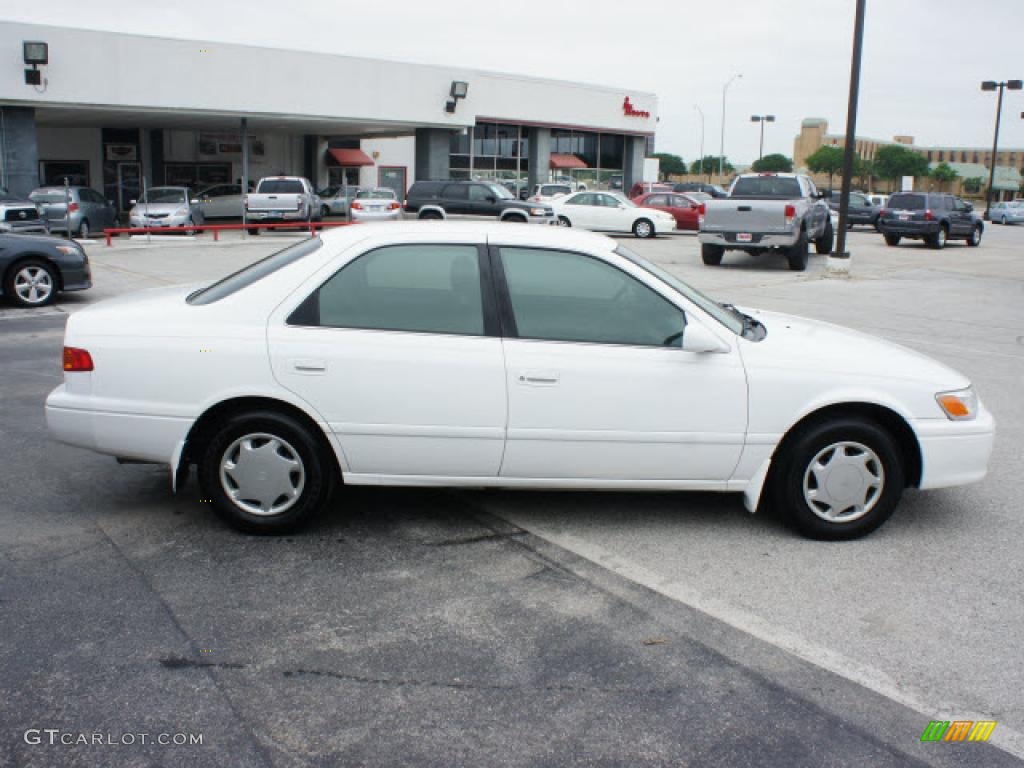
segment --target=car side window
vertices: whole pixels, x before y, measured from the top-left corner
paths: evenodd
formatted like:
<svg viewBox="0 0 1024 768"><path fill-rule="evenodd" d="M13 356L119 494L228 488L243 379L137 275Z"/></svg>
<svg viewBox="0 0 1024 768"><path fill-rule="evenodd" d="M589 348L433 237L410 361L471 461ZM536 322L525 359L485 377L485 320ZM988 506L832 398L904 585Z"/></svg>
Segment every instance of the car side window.
<svg viewBox="0 0 1024 768"><path fill-rule="evenodd" d="M453 184L445 187L443 191L443 198L451 200L466 200L468 195L468 189L466 185Z"/></svg>
<svg viewBox="0 0 1024 768"><path fill-rule="evenodd" d="M643 205L648 206L663 206L668 207L670 204L668 195L652 195L644 201Z"/></svg>
<svg viewBox="0 0 1024 768"><path fill-rule="evenodd" d="M587 193L588 194L579 194L567 199L566 204L571 205L595 205L595 195Z"/></svg>
<svg viewBox="0 0 1024 768"><path fill-rule="evenodd" d="M621 201L610 195L594 195L597 199L596 204L604 207L613 208L617 208Z"/></svg>
<svg viewBox="0 0 1024 768"><path fill-rule="evenodd" d="M299 306L288 319L289 324L327 327L470 335L484 335L484 321L478 249L473 245L416 244L384 247L365 253L343 267Z"/></svg>
<svg viewBox="0 0 1024 768"><path fill-rule="evenodd" d="M469 200L472 201L482 202L487 201L488 196L494 197L493 192L485 186L477 184L469 186Z"/></svg>
<svg viewBox="0 0 1024 768"><path fill-rule="evenodd" d="M599 259L574 252L540 249L502 247L500 253L517 333L520 338L572 342L663 347L679 347L686 324L684 312L631 275Z"/></svg>

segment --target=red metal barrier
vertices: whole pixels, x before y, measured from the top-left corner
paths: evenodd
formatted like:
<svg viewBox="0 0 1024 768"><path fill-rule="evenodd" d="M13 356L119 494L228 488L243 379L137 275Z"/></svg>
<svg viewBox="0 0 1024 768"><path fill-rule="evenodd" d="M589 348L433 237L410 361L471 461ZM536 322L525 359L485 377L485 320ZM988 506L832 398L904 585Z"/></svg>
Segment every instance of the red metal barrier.
<svg viewBox="0 0 1024 768"><path fill-rule="evenodd" d="M283 228L308 230L312 233L319 229L346 226L356 223L347 221L309 221L293 222L219 224L213 225L193 225L170 227L139 227L107 228L103 230L107 246L112 246L112 235L125 233L130 234L147 234L188 233L208 231L213 232L215 242L219 240L219 231L224 230L279 229Z"/></svg>

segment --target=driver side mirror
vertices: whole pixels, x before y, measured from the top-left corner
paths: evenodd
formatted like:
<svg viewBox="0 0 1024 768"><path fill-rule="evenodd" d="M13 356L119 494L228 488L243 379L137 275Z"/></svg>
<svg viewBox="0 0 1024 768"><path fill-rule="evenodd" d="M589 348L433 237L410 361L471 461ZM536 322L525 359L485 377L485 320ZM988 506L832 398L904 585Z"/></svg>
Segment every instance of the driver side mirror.
<svg viewBox="0 0 1024 768"><path fill-rule="evenodd" d="M495 203L496 201L496 197L492 195L487 195L489 196L486 196L485 200L490 203Z"/></svg>
<svg viewBox="0 0 1024 768"><path fill-rule="evenodd" d="M682 350L697 353L721 353L728 352L730 348L702 324L691 322L686 325L682 341Z"/></svg>

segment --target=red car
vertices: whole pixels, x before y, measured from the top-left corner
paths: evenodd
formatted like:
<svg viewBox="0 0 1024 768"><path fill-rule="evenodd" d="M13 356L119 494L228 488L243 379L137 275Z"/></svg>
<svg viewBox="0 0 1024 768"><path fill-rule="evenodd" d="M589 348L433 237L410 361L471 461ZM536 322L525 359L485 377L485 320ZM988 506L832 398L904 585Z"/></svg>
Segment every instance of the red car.
<svg viewBox="0 0 1024 768"><path fill-rule="evenodd" d="M655 192L667 192L671 193L673 185L669 182L636 182L630 190L629 195L630 199L634 199L643 195Z"/></svg>
<svg viewBox="0 0 1024 768"><path fill-rule="evenodd" d="M676 219L677 229L698 231L698 210L700 201L685 194L680 193L655 191L632 198L632 202L640 206L661 210L671 213Z"/></svg>

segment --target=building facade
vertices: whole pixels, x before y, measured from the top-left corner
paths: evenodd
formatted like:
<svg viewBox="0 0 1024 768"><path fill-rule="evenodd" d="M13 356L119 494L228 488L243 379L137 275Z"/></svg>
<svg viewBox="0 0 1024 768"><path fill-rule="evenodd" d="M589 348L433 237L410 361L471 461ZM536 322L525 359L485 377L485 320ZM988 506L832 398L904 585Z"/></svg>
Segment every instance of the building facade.
<svg viewBox="0 0 1024 768"><path fill-rule="evenodd" d="M598 185L619 174L629 183L640 180L647 146L657 124L657 98L650 93L508 74L298 51L4 22L0 26L0 61L8 62L0 73L0 185L20 195L42 184L86 184L126 207L144 185L187 185L198 189L215 184L252 181L269 174L306 175L318 188L341 183L392 187L401 194L418 179L486 178L534 183L565 175ZM48 43L48 62L39 66L39 84L30 84L21 50L28 40Z"/></svg>

